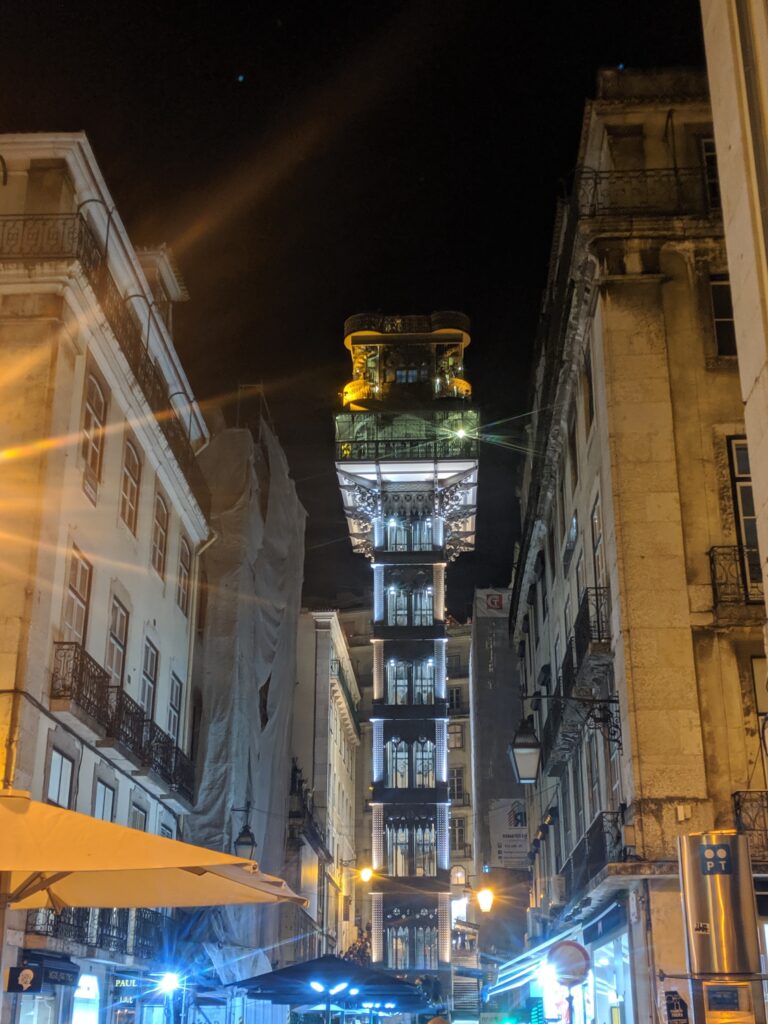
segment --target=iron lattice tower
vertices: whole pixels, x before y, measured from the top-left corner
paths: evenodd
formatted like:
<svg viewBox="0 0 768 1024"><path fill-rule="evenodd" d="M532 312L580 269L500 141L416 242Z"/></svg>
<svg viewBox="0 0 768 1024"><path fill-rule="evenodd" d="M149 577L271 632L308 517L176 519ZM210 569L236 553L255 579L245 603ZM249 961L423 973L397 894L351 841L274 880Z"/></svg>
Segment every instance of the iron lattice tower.
<svg viewBox="0 0 768 1024"><path fill-rule="evenodd" d="M445 571L449 562L474 545L478 432L478 414L471 404L471 387L464 377L464 350L470 342L468 319L460 313L443 312L425 316L357 315L345 321L345 342L353 361L353 379L342 391L344 411L336 415L336 466L353 548L371 559L373 576L372 847L374 878L372 885L372 960L408 977L438 976L445 995L450 989L451 933L446 664Z"/></svg>

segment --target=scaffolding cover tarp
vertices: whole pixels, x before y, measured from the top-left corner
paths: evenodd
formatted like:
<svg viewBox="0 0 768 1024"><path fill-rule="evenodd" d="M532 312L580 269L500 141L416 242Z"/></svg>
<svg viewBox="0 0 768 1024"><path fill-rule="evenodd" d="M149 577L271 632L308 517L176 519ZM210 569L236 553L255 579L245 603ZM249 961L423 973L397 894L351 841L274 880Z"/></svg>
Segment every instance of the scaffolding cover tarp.
<svg viewBox="0 0 768 1024"><path fill-rule="evenodd" d="M204 555L202 584L206 595L193 698L198 707L198 792L195 813L189 817L188 838L201 845L229 852L246 818L244 807L257 842L255 857L266 871L283 865L290 776L290 724L296 673L296 637L303 576L305 512L297 496L285 455L272 429L261 419L256 439L249 429L226 429L215 435L199 459L213 498L211 525L218 538ZM210 920L216 940L207 947L222 982L257 974L265 965L260 950L276 939L276 917L225 907Z"/></svg>

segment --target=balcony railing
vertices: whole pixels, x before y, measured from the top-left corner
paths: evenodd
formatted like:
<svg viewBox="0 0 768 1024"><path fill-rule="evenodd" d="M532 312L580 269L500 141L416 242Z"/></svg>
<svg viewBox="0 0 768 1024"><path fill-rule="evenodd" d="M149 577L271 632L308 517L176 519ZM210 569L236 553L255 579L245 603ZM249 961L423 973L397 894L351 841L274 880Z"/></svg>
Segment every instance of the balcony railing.
<svg viewBox="0 0 768 1024"><path fill-rule="evenodd" d="M113 952L127 952L129 935L129 910L124 908L115 908L113 909L99 909L93 912L96 919L96 944L99 948Z"/></svg>
<svg viewBox="0 0 768 1024"><path fill-rule="evenodd" d="M171 403L168 387L143 338L143 328L135 309L121 292L109 270L106 259L90 227L80 214L0 216L0 262L20 262L31 264L52 260L77 260L94 290L106 319L176 459L205 515L209 512L210 496L189 439L177 412Z"/></svg>
<svg viewBox="0 0 768 1024"><path fill-rule="evenodd" d="M129 751L143 760L144 748L146 713L143 708L120 687L110 687L109 694L109 718L108 735L119 742Z"/></svg>
<svg viewBox="0 0 768 1024"><path fill-rule="evenodd" d="M109 722L109 704L108 699L110 676L84 649L82 645L74 642L60 642L54 644L54 662L51 687L51 698L70 700L79 706L83 711L100 724L106 727Z"/></svg>
<svg viewBox="0 0 768 1024"><path fill-rule="evenodd" d="M608 588L604 587L585 588L582 596L574 625L574 652L577 672L581 667L593 644L610 644L610 612Z"/></svg>
<svg viewBox="0 0 768 1024"><path fill-rule="evenodd" d="M759 790L739 791L733 794L733 801L736 827L739 832L747 835L752 858L761 861L768 861L768 791Z"/></svg>
<svg viewBox="0 0 768 1024"><path fill-rule="evenodd" d="M709 553L714 602L716 606L725 605L764 604L764 589L759 551L757 548L733 546L717 546L711 548Z"/></svg>
<svg viewBox="0 0 768 1024"><path fill-rule="evenodd" d="M173 738L147 717L145 710L120 687L110 685L110 676L85 650L82 645L71 642L54 643L54 664L51 687L51 699L67 699L76 704L103 727L105 736L117 741L135 758L137 763L148 767L169 784L170 791L178 793L190 803L194 797L194 765L187 755L177 746Z"/></svg>
<svg viewBox="0 0 768 1024"><path fill-rule="evenodd" d="M84 945L89 945L91 908L65 908L59 914L47 909L42 909L27 911L26 931L31 933L80 943Z"/></svg>
<svg viewBox="0 0 768 1024"><path fill-rule="evenodd" d="M716 192L708 188L703 168L689 168L671 168L599 171L584 168L579 172L576 187L576 202L581 216L623 215L628 216L655 216L688 215L706 217L719 212L719 203Z"/></svg>
<svg viewBox="0 0 768 1024"><path fill-rule="evenodd" d="M563 866L561 873L566 877L567 900L571 902L584 892L590 882L607 864L621 862L626 859L625 850L623 843L621 812L600 812L594 820Z"/></svg>
<svg viewBox="0 0 768 1024"><path fill-rule="evenodd" d="M478 441L474 439L453 437L436 440L410 439L344 441L336 443L336 457L338 461L371 461L398 458L409 460L424 460L466 458L476 458L478 454Z"/></svg>
<svg viewBox="0 0 768 1024"><path fill-rule="evenodd" d="M135 956L147 959L154 959L171 946L175 931L173 919L158 911L146 908L140 908L135 911L132 936L132 951Z"/></svg>

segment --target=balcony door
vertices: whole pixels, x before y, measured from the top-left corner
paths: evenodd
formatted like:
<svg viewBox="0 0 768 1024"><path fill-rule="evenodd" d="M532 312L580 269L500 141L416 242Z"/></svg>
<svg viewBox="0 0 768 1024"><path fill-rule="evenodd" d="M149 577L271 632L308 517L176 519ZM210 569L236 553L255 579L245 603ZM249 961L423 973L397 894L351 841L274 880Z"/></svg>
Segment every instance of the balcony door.
<svg viewBox="0 0 768 1024"><path fill-rule="evenodd" d="M762 575L758 548L756 515L747 442L745 437L730 437L728 441L737 538L746 592L749 593L750 587L762 584Z"/></svg>

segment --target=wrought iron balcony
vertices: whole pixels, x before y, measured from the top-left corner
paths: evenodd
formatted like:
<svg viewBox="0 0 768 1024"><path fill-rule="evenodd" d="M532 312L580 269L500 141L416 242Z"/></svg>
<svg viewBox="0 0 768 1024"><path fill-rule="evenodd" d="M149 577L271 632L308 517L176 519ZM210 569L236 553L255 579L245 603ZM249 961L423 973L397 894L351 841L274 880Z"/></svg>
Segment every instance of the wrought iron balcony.
<svg viewBox="0 0 768 1024"><path fill-rule="evenodd" d="M54 661L51 688L51 697L53 701L68 701L74 704L93 720L106 729L110 721L109 695L110 683L110 676L85 650L81 644L72 642L56 642L54 646Z"/></svg>
<svg viewBox="0 0 768 1024"><path fill-rule="evenodd" d="M146 714L143 708L120 687L111 687L109 691L109 722L107 732L108 737L115 740L133 756L138 764L142 762L144 754L145 730Z"/></svg>
<svg viewBox="0 0 768 1024"><path fill-rule="evenodd" d="M118 287L108 268L107 261L98 242L83 216L79 214L0 216L0 263L37 264L48 261L75 260L79 262L95 293L105 317L190 487L204 514L209 514L210 496L189 439L177 412L171 403L169 390L144 341L142 325L136 312Z"/></svg>
<svg viewBox="0 0 768 1024"><path fill-rule="evenodd" d="M478 441L467 437L461 438L456 437L437 440L411 439L398 439L374 441L343 441L336 444L336 461L369 461L394 459L419 460L474 458L478 457Z"/></svg>
<svg viewBox="0 0 768 1024"><path fill-rule="evenodd" d="M709 554L714 606L727 605L764 604L764 589L759 552L757 548L733 546L715 546L710 549Z"/></svg>
<svg viewBox="0 0 768 1024"><path fill-rule="evenodd" d="M574 626L574 651L576 670L577 674L590 656L610 654L610 612L609 591L607 587L585 588L581 598Z"/></svg>
<svg viewBox="0 0 768 1024"><path fill-rule="evenodd" d="M365 313L352 315L345 320L344 329L345 336L362 331L386 334L393 333L401 333L420 334L452 329L466 333L470 332L470 320L464 313L453 311L439 311L429 315L411 315L403 316L374 313Z"/></svg>
<svg viewBox="0 0 768 1024"><path fill-rule="evenodd" d="M193 761L179 748L175 748L173 773L171 781L171 788L190 804L194 804L195 788L195 770Z"/></svg>
<svg viewBox="0 0 768 1024"><path fill-rule="evenodd" d="M29 933L81 943L83 945L89 945L91 908L65 908L59 913L46 909L29 910L27 914L26 931Z"/></svg>
<svg viewBox="0 0 768 1024"><path fill-rule="evenodd" d="M749 843L750 853L753 860L768 862L768 791L763 790L737 791L732 795L736 827L739 832L747 835Z"/></svg>
<svg viewBox="0 0 768 1024"><path fill-rule="evenodd" d="M689 216L706 217L720 214L719 192L710 188L702 167L687 168L670 168L599 171L583 168L578 173L574 199L581 216Z"/></svg>
<svg viewBox="0 0 768 1024"><path fill-rule="evenodd" d="M130 910L122 908L107 909L103 908L94 911L96 927L96 944L99 948L113 952L127 953L128 949Z"/></svg>
<svg viewBox="0 0 768 1024"><path fill-rule="evenodd" d="M143 761L145 765L163 779L170 783L173 779L174 759L176 747L173 738L163 730L152 720L146 719L145 723L143 753Z"/></svg>
<svg viewBox="0 0 768 1024"><path fill-rule="evenodd" d="M627 859L622 832L622 816L620 811L612 811L599 813L562 867L561 872L566 877L566 887L567 899L570 904L583 894L589 884L607 864L622 862Z"/></svg>

